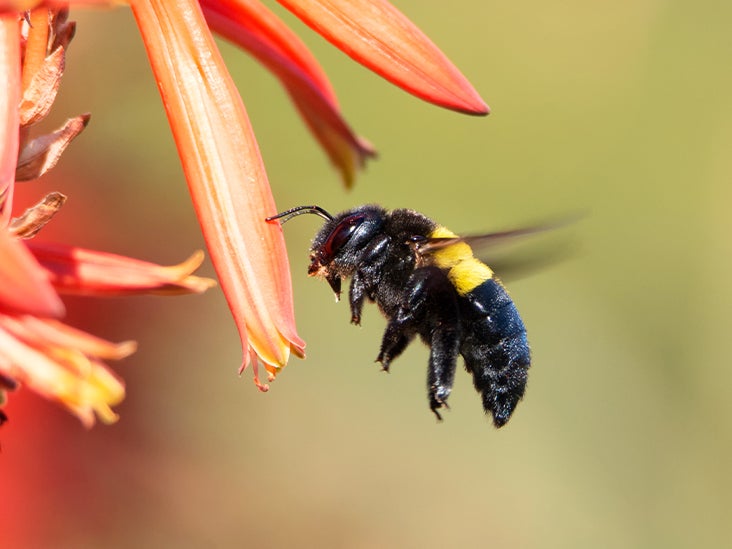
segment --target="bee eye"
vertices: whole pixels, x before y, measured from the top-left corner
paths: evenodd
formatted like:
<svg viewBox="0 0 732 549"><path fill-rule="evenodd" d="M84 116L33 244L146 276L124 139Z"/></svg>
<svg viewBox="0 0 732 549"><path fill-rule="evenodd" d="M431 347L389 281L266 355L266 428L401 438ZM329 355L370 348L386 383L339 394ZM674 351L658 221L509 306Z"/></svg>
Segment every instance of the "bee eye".
<svg viewBox="0 0 732 549"><path fill-rule="evenodd" d="M344 219L332 232L325 243L323 249L325 255L329 257L333 257L350 239L355 231L365 219L365 215L360 214L350 216Z"/></svg>

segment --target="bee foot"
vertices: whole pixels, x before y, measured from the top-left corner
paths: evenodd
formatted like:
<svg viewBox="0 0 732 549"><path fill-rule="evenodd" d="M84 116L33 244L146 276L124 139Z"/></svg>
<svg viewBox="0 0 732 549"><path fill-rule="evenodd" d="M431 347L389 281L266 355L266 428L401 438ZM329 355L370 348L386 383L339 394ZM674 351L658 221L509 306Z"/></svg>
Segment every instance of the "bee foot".
<svg viewBox="0 0 732 549"><path fill-rule="evenodd" d="M434 407L436 408L431 408L432 411L435 415L438 421L443 421L443 419L441 415L438 411L438 407Z"/></svg>
<svg viewBox="0 0 732 549"><path fill-rule="evenodd" d="M374 362L380 363L382 371L389 373L390 361L390 360L384 357L383 353L381 353Z"/></svg>
<svg viewBox="0 0 732 549"><path fill-rule="evenodd" d="M442 396L435 394L436 391L430 394L430 407L432 411L437 417L439 421L442 421L442 415L437 411L441 408L445 408L446 410L450 410L450 407L447 402L447 395Z"/></svg>

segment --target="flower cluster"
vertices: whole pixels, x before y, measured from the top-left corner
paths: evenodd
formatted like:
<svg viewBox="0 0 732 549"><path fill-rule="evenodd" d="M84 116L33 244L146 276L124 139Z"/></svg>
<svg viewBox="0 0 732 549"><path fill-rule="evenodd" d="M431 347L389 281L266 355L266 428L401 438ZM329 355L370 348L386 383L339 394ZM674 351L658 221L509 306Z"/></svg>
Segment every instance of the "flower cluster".
<svg viewBox="0 0 732 549"><path fill-rule="evenodd" d="M261 61L282 83L305 122L349 187L357 170L374 152L370 144L355 134L343 118L335 94L322 69L298 37L259 0L128 0L138 25L160 91L207 247L242 340L243 368L252 363L255 383L263 391L269 387L259 379L258 365L263 364L270 382L286 364L291 353L303 357L305 345L295 329L291 282L282 232L278 225L264 222L276 209L259 150L243 104L213 40L211 30L237 44ZM19 226L33 233L54 213L54 206L40 204L23 219L10 219L14 181L36 177L55 163L61 151L89 120L86 116L77 117L56 133L29 141L25 132L31 118L43 115L52 102L63 67L64 52L75 29L64 17L66 2L21 0L0 4L0 82L7 82L7 92L0 99L0 221L5 230L0 239L0 285L6 278L8 291L0 290L0 308L15 323L22 314L62 331L57 320L64 310L55 290L88 291L93 287L126 292L154 271L180 277L165 279L157 289L201 291L209 282L190 276L197 259L163 272L148 264L138 264L138 271L125 260L96 253L55 247L42 249L22 241ZM346 54L391 82L423 100L464 113L486 115L489 109L466 79L416 26L386 0L279 0L282 5ZM84 363L63 363L65 372L79 372L95 382L94 390L77 388L69 381L66 389L40 372L21 369L30 359L24 354L10 355L11 343L21 342L42 357L53 359L60 353L28 343L42 338L28 325L23 332L13 323L0 324L0 387L12 387L16 379L59 399L88 422L90 409L109 419L108 406L121 398L121 385L98 361L103 358L118 358L132 351L130 344L113 345L95 340L96 345L63 356L84 357ZM66 396L94 393L105 406L82 404ZM107 1L80 0L76 4L103 4ZM57 393L44 392L53 385Z"/></svg>
<svg viewBox="0 0 732 549"><path fill-rule="evenodd" d="M6 391L15 389L21 384L48 398L61 402L89 427L98 418L107 423L117 419L111 408L124 397L124 384L102 361L123 359L135 350L135 342L112 343L73 328L61 322L65 309L58 292L100 296L136 293L201 293L215 282L190 275L204 259L201 251L180 265L165 267L112 254L58 244L40 244L30 239L60 210L67 197L53 192L18 217L12 217L12 200L16 182L37 179L54 166L70 141L83 130L90 118L86 114L69 120L60 130L33 137L33 127L48 114L55 98L64 68L66 50L74 33L74 23L66 21L66 11L35 10L26 17L3 17L2 34L4 49L0 49L0 67L13 92L7 100L0 141L2 153L0 199L0 404L4 403ZM8 418L1 412L0 423Z"/></svg>

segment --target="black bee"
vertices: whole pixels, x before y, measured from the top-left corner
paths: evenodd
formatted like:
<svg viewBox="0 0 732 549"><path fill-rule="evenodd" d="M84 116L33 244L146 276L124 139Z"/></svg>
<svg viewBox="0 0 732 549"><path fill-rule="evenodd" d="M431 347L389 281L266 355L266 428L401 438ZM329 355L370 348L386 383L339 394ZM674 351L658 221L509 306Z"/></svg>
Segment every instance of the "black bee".
<svg viewBox="0 0 732 549"><path fill-rule="evenodd" d="M430 348L427 386L430 409L441 419L439 409L446 406L453 384L458 354L463 356L466 368L472 375L475 388L481 395L485 412L492 414L494 425L499 428L506 423L525 392L530 356L525 327L507 291L488 266L474 256L469 243L531 231L515 231L472 237L460 237L416 211L405 209L387 210L377 205L364 205L333 216L318 206L302 206L285 211L266 220L281 219L283 223L300 214L313 213L327 220L312 242L308 275L325 278L339 299L342 278L351 278L349 297L352 324L359 324L365 299L375 302L388 320L377 360L386 371L417 334Z"/></svg>

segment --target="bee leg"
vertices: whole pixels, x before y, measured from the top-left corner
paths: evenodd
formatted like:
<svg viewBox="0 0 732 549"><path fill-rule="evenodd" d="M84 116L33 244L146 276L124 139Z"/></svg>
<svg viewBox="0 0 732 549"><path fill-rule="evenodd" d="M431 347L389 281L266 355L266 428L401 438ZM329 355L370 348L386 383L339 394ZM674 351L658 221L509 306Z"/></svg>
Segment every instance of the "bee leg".
<svg viewBox="0 0 732 549"><path fill-rule="evenodd" d="M412 340L418 331L419 326L424 322L426 309L428 302L430 280L428 274L432 271L425 268L416 270L410 277L396 313L390 320L384 333L382 340L381 349L376 361L381 363L384 370L388 371L390 362L401 354Z"/></svg>
<svg viewBox="0 0 732 549"><path fill-rule="evenodd" d="M442 419L438 409L442 407L448 408L447 401L453 386L460 343L459 321L457 307L453 299L453 306L449 307L449 301L445 301L439 311L440 317L439 328L433 330L430 342L431 349L429 363L427 384L430 409L437 416L438 420Z"/></svg>
<svg viewBox="0 0 732 549"><path fill-rule="evenodd" d="M457 294L453 285L441 269L432 266L416 269L410 278L408 302L413 315L415 328L430 349L427 382L429 406L438 419L442 419L438 410L443 407L447 408L447 400L452 390L461 340L460 313Z"/></svg>
<svg viewBox="0 0 732 549"><path fill-rule="evenodd" d="M430 409L441 419L438 409L447 406L447 399L452 389L461 339L459 305L454 287L443 271L436 267L424 267L415 270L407 284L402 302L394 316L389 323L383 337L381 351L377 359L386 370L391 360L395 359L405 348L417 332L430 347L430 355L427 384Z"/></svg>
<svg viewBox="0 0 732 549"><path fill-rule="evenodd" d="M412 340L415 334L410 325L411 319L399 314L403 312L400 310L396 319L389 322L383 336L380 352L376 360L382 365L382 369L388 372L391 361L399 356L406 348Z"/></svg>
<svg viewBox="0 0 732 549"><path fill-rule="evenodd" d="M365 286L362 275L358 272L356 272L352 279L349 290L349 300L351 312L351 323L360 327L361 321L361 313L362 313L365 296Z"/></svg>

